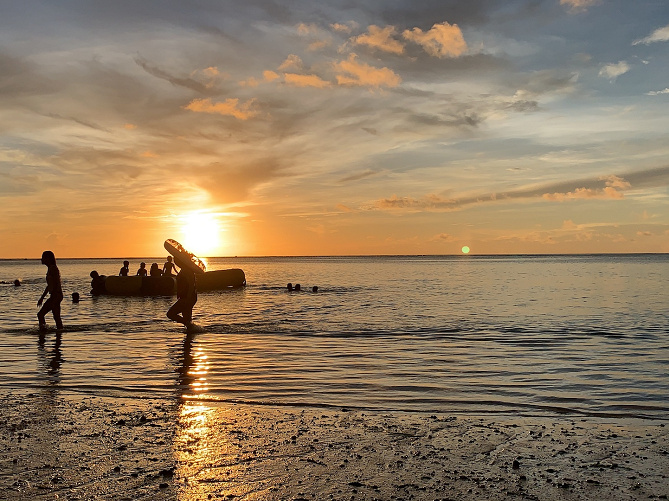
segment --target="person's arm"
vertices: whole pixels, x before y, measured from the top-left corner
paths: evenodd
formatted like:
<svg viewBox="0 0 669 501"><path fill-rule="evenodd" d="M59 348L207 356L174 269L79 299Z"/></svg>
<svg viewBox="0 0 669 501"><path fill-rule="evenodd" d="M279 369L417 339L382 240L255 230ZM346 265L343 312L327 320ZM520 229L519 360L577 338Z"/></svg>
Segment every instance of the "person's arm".
<svg viewBox="0 0 669 501"><path fill-rule="evenodd" d="M47 285L42 295L38 301L37 304L40 307L46 295L49 291L49 286Z"/></svg>

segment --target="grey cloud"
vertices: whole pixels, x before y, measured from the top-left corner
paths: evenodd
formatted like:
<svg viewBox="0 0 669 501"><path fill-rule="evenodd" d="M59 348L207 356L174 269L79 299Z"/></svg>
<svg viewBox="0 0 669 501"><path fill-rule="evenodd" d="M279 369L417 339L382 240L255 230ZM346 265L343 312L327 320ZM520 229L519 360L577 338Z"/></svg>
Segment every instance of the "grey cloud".
<svg viewBox="0 0 669 501"><path fill-rule="evenodd" d="M370 170L366 170L366 171L354 174L344 177L339 180L340 183L345 183L362 180L363 179L378 175L379 173L378 171Z"/></svg>
<svg viewBox="0 0 669 501"><path fill-rule="evenodd" d="M612 176L574 180L545 184L522 189L491 193L486 193L475 196L460 198L445 198L433 194L418 198L394 196L374 201L367 209L378 209L382 210L395 209L418 211L426 210L441 211L459 210L470 205L494 202L539 199L546 195L575 193L588 190L602 190L629 184L631 190L650 187L669 186L669 166L665 166L653 169L617 174L612 177L621 182L611 183Z"/></svg>
<svg viewBox="0 0 669 501"><path fill-rule="evenodd" d="M215 93L205 85L189 77L180 77L173 75L162 69L152 64L148 61L140 57L136 57L135 62L148 73L156 77L167 81L176 86L189 89L204 95L211 95Z"/></svg>

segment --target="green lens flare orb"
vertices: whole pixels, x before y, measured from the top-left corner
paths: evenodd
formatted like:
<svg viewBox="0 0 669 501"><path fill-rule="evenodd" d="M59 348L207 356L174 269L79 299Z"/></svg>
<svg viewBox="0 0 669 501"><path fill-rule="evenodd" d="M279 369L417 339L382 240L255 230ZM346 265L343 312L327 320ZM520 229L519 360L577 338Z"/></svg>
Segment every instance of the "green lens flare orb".
<svg viewBox="0 0 669 501"><path fill-rule="evenodd" d="M462 249L461 248L463 254L468 254L470 252L470 248L467 246L463 246Z"/></svg>

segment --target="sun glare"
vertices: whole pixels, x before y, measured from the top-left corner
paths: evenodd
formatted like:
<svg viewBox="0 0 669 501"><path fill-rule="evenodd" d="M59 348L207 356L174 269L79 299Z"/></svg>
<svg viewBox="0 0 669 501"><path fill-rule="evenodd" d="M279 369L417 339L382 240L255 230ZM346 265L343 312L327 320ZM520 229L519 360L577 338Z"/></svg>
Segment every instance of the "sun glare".
<svg viewBox="0 0 669 501"><path fill-rule="evenodd" d="M220 237L221 229L216 215L208 213L191 213L184 217L182 230L183 236L183 241L181 242L185 248L199 257L210 256L220 253L221 238Z"/></svg>
<svg viewBox="0 0 669 501"><path fill-rule="evenodd" d="M470 248L467 246L463 246L461 250L463 254L468 254L470 252Z"/></svg>

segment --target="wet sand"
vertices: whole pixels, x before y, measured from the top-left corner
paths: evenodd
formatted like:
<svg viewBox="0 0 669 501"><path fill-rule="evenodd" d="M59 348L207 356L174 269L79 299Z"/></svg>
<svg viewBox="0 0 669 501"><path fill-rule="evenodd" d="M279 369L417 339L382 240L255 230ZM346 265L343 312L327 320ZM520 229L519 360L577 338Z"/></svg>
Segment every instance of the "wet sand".
<svg viewBox="0 0 669 501"><path fill-rule="evenodd" d="M87 397L47 388L27 395L0 393L0 499L96 499L359 500L477 500L484 499L579 500L667 499L669 495L669 421L561 416L464 415L372 412L358 410L216 404L201 404L196 401Z"/></svg>

